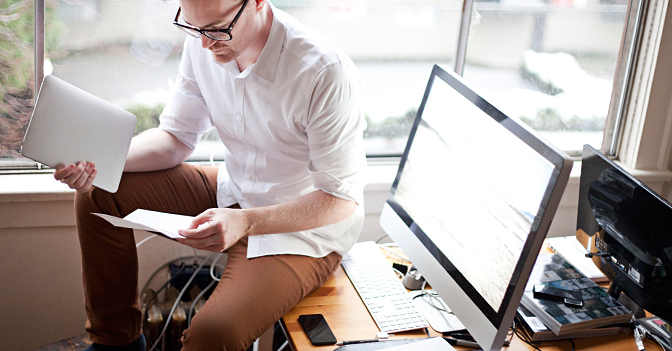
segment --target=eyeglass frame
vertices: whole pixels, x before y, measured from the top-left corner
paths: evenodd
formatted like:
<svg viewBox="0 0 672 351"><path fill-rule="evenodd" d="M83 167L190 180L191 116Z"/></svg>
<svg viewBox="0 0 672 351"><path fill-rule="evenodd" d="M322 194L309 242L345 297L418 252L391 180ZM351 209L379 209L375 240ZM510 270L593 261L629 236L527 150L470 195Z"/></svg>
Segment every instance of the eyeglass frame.
<svg viewBox="0 0 672 351"><path fill-rule="evenodd" d="M186 24L178 23L179 16L181 12L181 6L178 7L177 13L173 22L174 25L183 30L189 35L194 36L192 37L200 38L200 35L205 35L207 38L218 41L229 41L233 39L232 33L231 32L235 24L236 24L249 0L244 0L243 4L238 12L227 28L213 29L200 29L196 27ZM228 35L228 39L224 39L214 38L209 35L208 36L208 32L217 32L224 33ZM189 30L200 33L198 37L185 30Z"/></svg>

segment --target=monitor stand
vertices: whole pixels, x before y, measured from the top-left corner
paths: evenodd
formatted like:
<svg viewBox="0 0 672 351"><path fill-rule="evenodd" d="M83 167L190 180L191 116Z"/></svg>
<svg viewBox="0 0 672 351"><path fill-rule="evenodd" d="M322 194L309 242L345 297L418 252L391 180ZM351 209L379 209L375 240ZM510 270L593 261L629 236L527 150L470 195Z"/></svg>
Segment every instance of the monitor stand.
<svg viewBox="0 0 672 351"><path fill-rule="evenodd" d="M442 333L446 333L465 330L465 327L454 314L452 314L443 300L437 294L429 295L431 294L430 290L425 290L424 295L422 290L414 290L409 292L409 296L413 301L413 303L418 310L425 318L432 328L438 332Z"/></svg>
<svg viewBox="0 0 672 351"><path fill-rule="evenodd" d="M622 289L619 283L614 280L608 288L608 294L619 301L623 306L633 312L633 316L638 319L641 318L645 318L646 316L644 309L622 292Z"/></svg>

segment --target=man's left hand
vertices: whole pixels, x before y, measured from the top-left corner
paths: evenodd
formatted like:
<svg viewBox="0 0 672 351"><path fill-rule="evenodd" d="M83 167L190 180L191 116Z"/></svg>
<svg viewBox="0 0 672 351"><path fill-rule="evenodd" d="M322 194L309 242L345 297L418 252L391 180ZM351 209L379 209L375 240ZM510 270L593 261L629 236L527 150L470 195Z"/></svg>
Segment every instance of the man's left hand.
<svg viewBox="0 0 672 351"><path fill-rule="evenodd" d="M176 239L181 243L199 250L205 250L215 252L221 252L229 248L240 239L247 235L249 228L249 222L243 210L223 208L213 208L206 211L195 217L188 229L179 230L178 233L186 238Z"/></svg>

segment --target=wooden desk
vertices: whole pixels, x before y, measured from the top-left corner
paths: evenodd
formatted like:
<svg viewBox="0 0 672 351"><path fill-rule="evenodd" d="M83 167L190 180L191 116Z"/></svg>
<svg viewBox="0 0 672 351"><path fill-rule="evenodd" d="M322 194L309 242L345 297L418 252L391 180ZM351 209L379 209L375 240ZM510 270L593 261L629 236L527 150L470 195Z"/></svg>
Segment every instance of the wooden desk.
<svg viewBox="0 0 672 351"><path fill-rule="evenodd" d="M295 351L314 350L333 350L338 347L334 345L317 347L311 345L305 333L298 322L299 315L319 313L324 315L338 341L351 340L372 339L379 330L343 269L339 266L333 275L319 288L307 296L283 317L280 322L291 346ZM619 334L611 336L573 339L576 345L576 350L611 351L626 350L638 350L630 329L622 328ZM538 347L545 351L564 351L571 350L571 343L566 340L539 343ZM510 346L501 349L507 351L534 350L517 337L513 337ZM397 333L395 337L404 338L419 338L426 337L425 332L421 330ZM645 346L648 351L661 350L659 346L651 341L645 339ZM430 328L430 334L435 337L440 335Z"/></svg>

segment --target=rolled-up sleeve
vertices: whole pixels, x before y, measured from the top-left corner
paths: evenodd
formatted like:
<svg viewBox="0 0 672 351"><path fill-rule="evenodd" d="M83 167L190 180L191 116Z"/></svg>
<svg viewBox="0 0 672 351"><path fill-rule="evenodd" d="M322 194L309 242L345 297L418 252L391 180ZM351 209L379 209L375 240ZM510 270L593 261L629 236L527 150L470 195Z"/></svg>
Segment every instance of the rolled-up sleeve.
<svg viewBox="0 0 672 351"><path fill-rule="evenodd" d="M171 92L171 99L165 108L159 118L160 122L159 129L165 130L173 135L188 147L193 150L203 134L212 128L210 113L208 108L201 94L199 86L194 76L192 62L190 56L190 46L193 42L190 37L185 42L179 72L176 82Z"/></svg>
<svg viewBox="0 0 672 351"><path fill-rule="evenodd" d="M363 175L366 164L365 150L363 144L363 132L366 126L361 99L361 79L353 64L338 63L329 66L318 74L311 95L308 123L305 130L308 136L310 162L308 168L314 187L334 196L362 204L365 181Z"/></svg>

